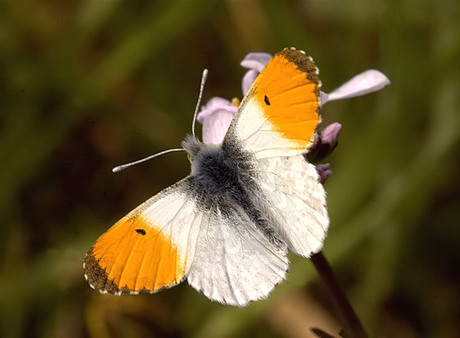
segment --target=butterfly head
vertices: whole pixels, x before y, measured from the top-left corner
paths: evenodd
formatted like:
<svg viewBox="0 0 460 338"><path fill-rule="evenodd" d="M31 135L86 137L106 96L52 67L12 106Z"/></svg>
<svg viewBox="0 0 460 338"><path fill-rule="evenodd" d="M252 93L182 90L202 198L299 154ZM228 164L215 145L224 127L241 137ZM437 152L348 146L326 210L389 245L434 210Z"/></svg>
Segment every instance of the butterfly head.
<svg viewBox="0 0 460 338"><path fill-rule="evenodd" d="M187 135L181 144L182 148L187 152L189 160L192 162L193 158L194 160L202 150L204 146L204 144L194 136L190 135Z"/></svg>
<svg viewBox="0 0 460 338"><path fill-rule="evenodd" d="M206 144L197 139L196 137L191 135L187 135L181 144L182 148L187 152L189 160L192 166L191 172L192 176L199 171L200 163L202 163L204 158L209 156L213 157L221 149L221 145L210 144Z"/></svg>

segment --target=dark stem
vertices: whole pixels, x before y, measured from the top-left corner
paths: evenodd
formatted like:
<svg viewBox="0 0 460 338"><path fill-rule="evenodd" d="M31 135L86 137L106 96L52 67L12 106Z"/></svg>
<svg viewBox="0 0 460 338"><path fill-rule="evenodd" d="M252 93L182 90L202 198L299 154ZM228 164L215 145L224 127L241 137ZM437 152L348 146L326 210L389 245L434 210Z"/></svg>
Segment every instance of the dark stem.
<svg viewBox="0 0 460 338"><path fill-rule="evenodd" d="M342 316L347 329L345 337L362 338L367 338L368 336L360 321L352 307L347 297L341 287L331 267L321 251L310 258L319 274L329 290Z"/></svg>

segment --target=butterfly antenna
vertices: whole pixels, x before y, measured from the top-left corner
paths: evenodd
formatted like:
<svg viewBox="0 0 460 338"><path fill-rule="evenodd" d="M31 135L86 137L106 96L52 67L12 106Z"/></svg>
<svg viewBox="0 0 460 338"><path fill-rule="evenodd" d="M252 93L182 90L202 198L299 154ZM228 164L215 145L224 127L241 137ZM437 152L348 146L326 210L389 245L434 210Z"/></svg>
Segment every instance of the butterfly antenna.
<svg viewBox="0 0 460 338"><path fill-rule="evenodd" d="M112 172L116 173L121 171L131 166L139 164L159 156L167 153L181 151L186 151L182 148L172 148L174 149L170 149L162 151L139 160L124 164L113 168Z"/></svg>
<svg viewBox="0 0 460 338"><path fill-rule="evenodd" d="M194 115L192 123L192 136L196 137L195 136L195 127L197 116L199 109L205 84L207 79L208 74L208 70L206 69L204 69L202 75L200 87L200 90L198 99Z"/></svg>
<svg viewBox="0 0 460 338"><path fill-rule="evenodd" d="M149 160L167 153L181 151L186 151L182 148L172 148L174 149L169 149L152 155L139 160L124 164L113 168L112 172L116 173L121 171L127 168L144 162ZM208 74L208 70L204 68L202 75L200 87L199 95L194 115L192 123L192 135L195 136L195 127L197 116L199 109L205 84L207 79Z"/></svg>

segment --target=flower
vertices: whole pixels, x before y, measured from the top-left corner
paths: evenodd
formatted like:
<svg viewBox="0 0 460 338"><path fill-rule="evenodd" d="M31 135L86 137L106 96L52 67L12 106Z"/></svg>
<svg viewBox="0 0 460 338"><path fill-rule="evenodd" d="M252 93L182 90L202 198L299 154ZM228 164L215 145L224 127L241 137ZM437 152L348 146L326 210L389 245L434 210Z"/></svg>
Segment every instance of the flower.
<svg viewBox="0 0 460 338"><path fill-rule="evenodd" d="M264 68L272 58L272 55L268 53L250 53L241 61L240 65L245 68L249 69L243 77L242 82L242 88L243 94L244 96L258 75Z"/></svg>
<svg viewBox="0 0 460 338"><path fill-rule="evenodd" d="M335 122L327 126L322 130L318 134L317 139L315 143L310 149L308 154L308 158L310 162L317 162L321 160L331 153L334 150L338 143L338 137L340 133L342 126L340 123Z"/></svg>
<svg viewBox="0 0 460 338"><path fill-rule="evenodd" d="M320 164L316 165L316 169L320 177L320 182L323 184L332 173L332 171L330 168L330 163L323 163L325 164Z"/></svg>
<svg viewBox="0 0 460 338"><path fill-rule="evenodd" d="M203 143L218 144L222 142L233 117L238 108L228 100L218 97L211 98L198 114L197 119L203 126ZM377 91L390 84L389 80L384 74L377 70L370 69L358 74L348 81L328 94L320 91L320 105L322 106L328 102L338 100L350 98L363 95ZM311 148L308 157L310 161L317 161L322 159L332 152L337 145L341 126L338 122L327 126L318 133L318 137L315 143ZM242 67L248 69L242 80L242 88L244 96L254 81L273 56L267 53L249 53L240 63ZM330 176L332 172L328 163L316 166L322 183Z"/></svg>
<svg viewBox="0 0 460 338"><path fill-rule="evenodd" d="M320 92L320 101L322 105L330 101L345 99L363 95L377 91L390 84L389 80L384 74L377 70L370 69L363 72L355 76L351 79L339 87L333 90L331 93L327 94L323 92Z"/></svg>
<svg viewBox="0 0 460 338"><path fill-rule="evenodd" d="M197 121L203 125L202 135L204 144L217 144L221 143L225 135L233 117L237 110L237 107L227 100L219 97L215 97L210 99L202 109L197 116Z"/></svg>

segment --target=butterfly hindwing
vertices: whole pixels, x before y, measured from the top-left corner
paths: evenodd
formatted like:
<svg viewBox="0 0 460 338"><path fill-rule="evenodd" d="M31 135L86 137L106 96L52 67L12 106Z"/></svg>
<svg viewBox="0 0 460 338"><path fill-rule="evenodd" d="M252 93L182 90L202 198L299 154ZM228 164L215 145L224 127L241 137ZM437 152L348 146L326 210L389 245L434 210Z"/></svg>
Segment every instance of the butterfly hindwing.
<svg viewBox="0 0 460 338"><path fill-rule="evenodd" d="M328 229L329 221L326 203L326 194L323 186L319 181L319 176L314 165L307 162L302 154L298 156L266 158L257 160L258 173L257 177L259 196L264 196L264 199L255 198L260 208L269 214L281 236L288 245L290 250L307 258L321 249Z"/></svg>
<svg viewBox="0 0 460 338"><path fill-rule="evenodd" d="M273 288L285 278L288 269L287 246L281 241L271 241L269 236L259 229L240 206L233 204L218 208L208 213L207 217L203 219L202 230L198 242L194 262L187 279L190 285L202 292L209 298L216 301L232 305L243 306L249 302L267 297Z"/></svg>

